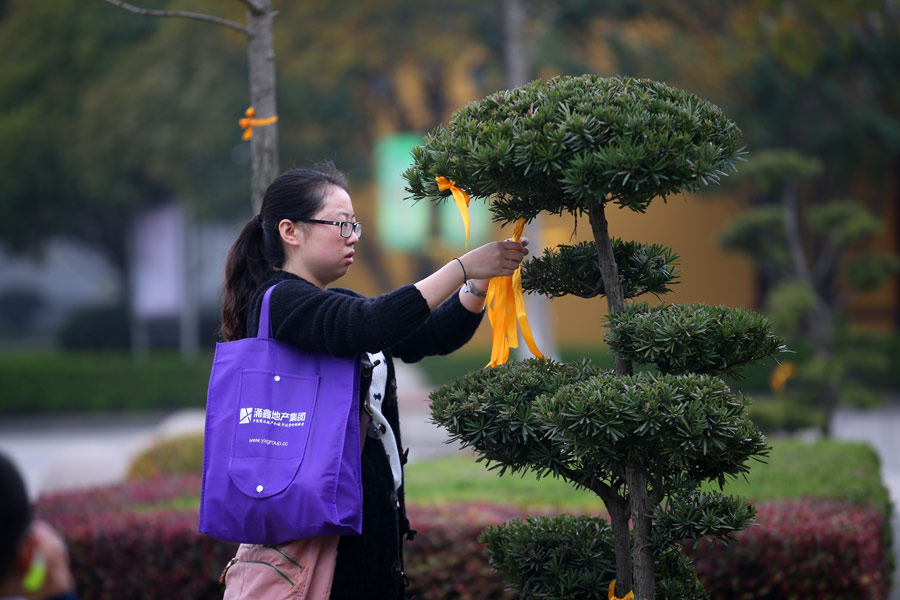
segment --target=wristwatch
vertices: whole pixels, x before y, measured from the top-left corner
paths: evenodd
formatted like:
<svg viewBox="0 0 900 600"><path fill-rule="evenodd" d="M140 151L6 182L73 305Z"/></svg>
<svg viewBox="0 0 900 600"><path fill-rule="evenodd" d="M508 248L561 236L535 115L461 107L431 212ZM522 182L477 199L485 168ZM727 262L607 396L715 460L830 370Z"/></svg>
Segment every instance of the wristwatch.
<svg viewBox="0 0 900 600"><path fill-rule="evenodd" d="M475 286L472 280L467 280L464 285L464 292L473 294L478 297L482 298L486 297L486 293Z"/></svg>

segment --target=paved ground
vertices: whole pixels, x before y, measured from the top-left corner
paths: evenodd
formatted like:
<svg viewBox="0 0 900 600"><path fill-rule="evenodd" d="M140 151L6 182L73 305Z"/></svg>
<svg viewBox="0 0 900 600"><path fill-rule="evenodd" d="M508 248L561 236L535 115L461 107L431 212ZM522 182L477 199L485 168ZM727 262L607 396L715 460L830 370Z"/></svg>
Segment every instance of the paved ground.
<svg viewBox="0 0 900 600"><path fill-rule="evenodd" d="M90 416L7 418L0 422L0 449L10 455L23 471L30 494L33 498L44 492L113 483L122 480L133 457L156 440L191 431L202 431L204 415L200 409L135 416ZM841 409L834 420L834 433L837 438L869 442L882 458L882 474L895 506L894 530L895 556L899 557L892 600L900 600L900 448L900 398L894 398L885 407L872 411ZM400 364L398 370L401 417L404 444L410 448L409 461L426 460L458 451L457 446L445 444L446 433L430 423L427 400L428 388L416 369Z"/></svg>

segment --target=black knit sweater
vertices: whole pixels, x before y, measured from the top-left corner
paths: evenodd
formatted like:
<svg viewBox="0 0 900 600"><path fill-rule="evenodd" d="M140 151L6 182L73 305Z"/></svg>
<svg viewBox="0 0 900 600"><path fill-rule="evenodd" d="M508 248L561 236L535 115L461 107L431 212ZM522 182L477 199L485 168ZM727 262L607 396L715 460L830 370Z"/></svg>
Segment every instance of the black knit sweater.
<svg viewBox="0 0 900 600"><path fill-rule="evenodd" d="M283 282L273 293L270 302L271 327L275 338L305 349L343 356L383 351L387 361L388 375L382 411L397 437L397 447L402 449L393 356L407 362L415 362L426 356L450 353L469 341L483 317L463 307L455 293L432 312L418 290L411 284L375 298L367 298L349 290L338 288L323 290L291 273L276 271L256 292L251 302L248 318L247 336L256 336L261 303L265 290L276 283ZM331 598L337 600L398 600L404 598L403 539L410 530L405 511L403 488L394 493L391 469L380 439L367 438L362 452L363 516L362 535L341 537ZM360 392L364 398L369 392L363 388Z"/></svg>

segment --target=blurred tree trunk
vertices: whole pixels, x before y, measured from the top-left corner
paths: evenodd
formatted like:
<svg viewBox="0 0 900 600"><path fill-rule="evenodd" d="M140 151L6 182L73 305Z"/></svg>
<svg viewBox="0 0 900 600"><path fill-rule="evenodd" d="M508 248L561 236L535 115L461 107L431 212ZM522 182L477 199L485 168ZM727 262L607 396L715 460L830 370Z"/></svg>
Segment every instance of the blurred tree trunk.
<svg viewBox="0 0 900 600"><path fill-rule="evenodd" d="M215 16L183 11L155 10L141 8L120 0L103 0L108 3L139 15L157 17L178 17L211 23L232 29L244 34L248 41L248 55L250 102L255 110L254 118L259 119L277 116L275 94L276 90L275 63L272 28L273 19L276 13L272 11L271 0L236 0L247 6L247 22L246 26ZM259 212L265 190L278 173L278 122L269 125L255 127L251 141L251 207L254 215Z"/></svg>
<svg viewBox="0 0 900 600"><path fill-rule="evenodd" d="M276 92L275 57L273 42L272 25L274 14L271 9L271 0L256 0L256 9L248 5L247 20L249 78L251 106L255 107L257 118L264 118L277 115L276 104ZM254 214L259 213L266 188L277 177L279 168L277 123L256 128L251 139L251 161L252 165L251 186L251 200Z"/></svg>

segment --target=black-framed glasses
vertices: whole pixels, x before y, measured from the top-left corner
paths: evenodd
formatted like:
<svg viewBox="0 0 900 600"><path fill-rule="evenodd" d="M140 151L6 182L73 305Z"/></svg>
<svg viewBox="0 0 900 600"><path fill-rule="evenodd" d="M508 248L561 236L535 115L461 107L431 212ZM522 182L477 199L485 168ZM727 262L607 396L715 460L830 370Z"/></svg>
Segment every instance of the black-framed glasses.
<svg viewBox="0 0 900 600"><path fill-rule="evenodd" d="M330 225L339 227L341 237L348 238L354 233L360 239L362 231L362 222L336 221L313 219L301 219L302 222L322 224Z"/></svg>

